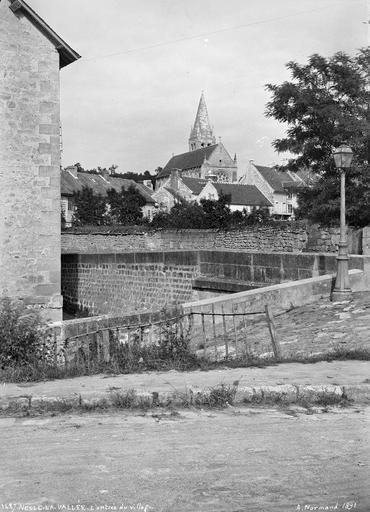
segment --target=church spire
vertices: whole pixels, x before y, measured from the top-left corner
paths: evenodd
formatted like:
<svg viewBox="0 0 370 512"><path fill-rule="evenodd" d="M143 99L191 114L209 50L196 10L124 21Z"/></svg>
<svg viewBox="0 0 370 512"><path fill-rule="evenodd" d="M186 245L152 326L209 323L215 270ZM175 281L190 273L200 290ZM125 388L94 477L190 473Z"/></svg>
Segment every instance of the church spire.
<svg viewBox="0 0 370 512"><path fill-rule="evenodd" d="M189 151L191 151L204 147L216 144L216 140L209 120L208 113L203 91L202 92L201 97L199 103L194 125L191 131L189 139Z"/></svg>

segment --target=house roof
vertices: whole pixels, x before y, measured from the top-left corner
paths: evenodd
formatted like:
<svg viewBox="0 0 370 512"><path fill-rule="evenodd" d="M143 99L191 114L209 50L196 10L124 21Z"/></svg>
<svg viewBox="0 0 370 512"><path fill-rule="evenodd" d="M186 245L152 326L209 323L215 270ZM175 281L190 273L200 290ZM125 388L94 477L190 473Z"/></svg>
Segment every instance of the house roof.
<svg viewBox="0 0 370 512"><path fill-rule="evenodd" d="M177 191L170 187L166 187L168 186L164 187L165 190L172 195L175 200L181 203L183 203L185 202L185 198Z"/></svg>
<svg viewBox="0 0 370 512"><path fill-rule="evenodd" d="M284 187L283 187L281 178L280 178L278 173L275 168L265 167L266 166L255 165L256 168L260 173L268 184L273 188L274 192L279 192L283 193L285 192Z"/></svg>
<svg viewBox="0 0 370 512"><path fill-rule="evenodd" d="M258 206L269 207L273 206L271 202L263 195L255 185L247 185L224 183L212 182L213 186L217 189L218 194L222 193L226 195L230 195L231 199L230 204L234 205L253 206Z"/></svg>
<svg viewBox="0 0 370 512"><path fill-rule="evenodd" d="M60 59L60 69L71 63L79 59L80 55L67 44L44 20L23 0L11 0L10 9L15 13L22 12L27 19L42 33L48 38L58 51Z"/></svg>
<svg viewBox="0 0 370 512"><path fill-rule="evenodd" d="M188 177L181 177L182 182L190 189L193 194L198 195L200 194L207 182L207 180L203 179L194 178Z"/></svg>
<svg viewBox="0 0 370 512"><path fill-rule="evenodd" d="M283 193L287 190L296 190L303 187L305 184L302 178L295 173L286 171L276 170L278 169L263 166L255 165L257 169L270 186L273 188L274 192L278 192Z"/></svg>
<svg viewBox="0 0 370 512"><path fill-rule="evenodd" d="M207 160L209 157L218 145L219 144L214 144L216 145L207 146L196 150L173 156L166 165L163 169L158 175L157 178L162 178L170 175L172 169L178 169L182 170L189 169L200 168L206 158Z"/></svg>
<svg viewBox="0 0 370 512"><path fill-rule="evenodd" d="M61 194L65 196L71 196L75 193L82 190L83 187L89 187L97 194L106 195L108 190L113 188L119 193L123 187L126 191L130 186L134 186L144 198L148 204L154 204L155 202L143 185L139 184L132 180L122 178L115 176L107 176L105 177L100 174L85 172L77 172L77 179L69 170L61 170Z"/></svg>

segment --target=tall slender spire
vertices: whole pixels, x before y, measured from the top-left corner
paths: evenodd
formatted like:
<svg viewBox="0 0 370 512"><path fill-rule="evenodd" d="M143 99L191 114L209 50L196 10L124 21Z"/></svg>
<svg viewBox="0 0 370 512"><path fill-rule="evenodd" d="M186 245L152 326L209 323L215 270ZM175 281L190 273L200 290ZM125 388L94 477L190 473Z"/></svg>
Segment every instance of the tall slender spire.
<svg viewBox="0 0 370 512"><path fill-rule="evenodd" d="M208 113L203 91L202 91L195 120L194 125L191 131L189 139L189 151L191 151L204 147L216 144L216 140L209 120Z"/></svg>

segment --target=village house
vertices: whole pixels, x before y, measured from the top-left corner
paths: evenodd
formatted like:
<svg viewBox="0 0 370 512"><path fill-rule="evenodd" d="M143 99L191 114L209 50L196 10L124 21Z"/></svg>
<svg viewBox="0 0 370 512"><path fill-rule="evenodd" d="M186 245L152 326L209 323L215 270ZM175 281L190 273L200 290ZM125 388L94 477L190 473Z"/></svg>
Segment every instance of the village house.
<svg viewBox="0 0 370 512"><path fill-rule="evenodd" d="M60 207L60 70L81 57L23 0L0 0L0 185L2 196L2 207L0 211L0 238L2 245L0 264L0 293L13 298L22 299L24 303L37 306L48 320L57 321L62 319L61 272Z"/></svg>
<svg viewBox="0 0 370 512"><path fill-rule="evenodd" d="M250 185L255 185L268 199L273 205L269 212L276 218L281 219L290 219L294 218L294 209L298 207L297 193L301 188L305 186L305 182L301 174L288 171L280 171L273 167L269 167L257 165L251 160L247 167L246 173L239 179L239 184Z"/></svg>
<svg viewBox="0 0 370 512"><path fill-rule="evenodd" d="M214 181L225 182L237 182L237 157L232 158L220 140L217 144L209 119L207 108L203 92L199 104L194 124L192 128L188 142L189 150L188 152L172 156L161 172L156 176L156 190L160 188L167 180L173 169L177 169L182 177L188 177L205 179L211 177Z"/></svg>
<svg viewBox="0 0 370 512"><path fill-rule="evenodd" d="M146 203L142 208L143 217L147 218L151 220L157 208L156 202L151 195L152 191L144 185L133 180L121 178L119 175L112 175L107 172L97 172L79 171L76 166L70 166L61 171L61 207L66 223L66 227L71 227L72 220L75 207L74 202L74 194L80 191L85 187L90 188L97 195L99 194L103 196L107 195L108 190L114 189L119 193L123 187L127 191L130 186L134 187L141 195L145 199Z"/></svg>
<svg viewBox="0 0 370 512"><path fill-rule="evenodd" d="M159 189L155 191L151 198L157 202L160 211L169 211L175 204L183 202L199 202L203 199L213 200L217 201L222 194L230 196L230 207L231 211L244 210L249 213L254 209L265 208L272 209L273 205L254 185L242 185L235 183L226 183L214 181L210 179L203 179L180 176L178 170L172 170L171 174Z"/></svg>

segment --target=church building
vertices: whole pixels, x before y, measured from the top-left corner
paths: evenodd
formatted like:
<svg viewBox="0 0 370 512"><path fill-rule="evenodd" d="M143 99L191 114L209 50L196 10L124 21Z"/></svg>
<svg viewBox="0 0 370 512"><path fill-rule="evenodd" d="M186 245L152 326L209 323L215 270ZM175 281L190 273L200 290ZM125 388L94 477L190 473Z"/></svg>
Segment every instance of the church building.
<svg viewBox="0 0 370 512"><path fill-rule="evenodd" d="M209 179L216 182L232 183L237 181L237 161L236 156L232 158L220 140L217 142L210 123L206 104L203 92L202 92L194 124L191 130L189 140L189 151L185 153L173 156L158 175L156 179L156 191L166 183L173 170L177 170L181 177L188 177L204 179Z"/></svg>

